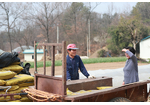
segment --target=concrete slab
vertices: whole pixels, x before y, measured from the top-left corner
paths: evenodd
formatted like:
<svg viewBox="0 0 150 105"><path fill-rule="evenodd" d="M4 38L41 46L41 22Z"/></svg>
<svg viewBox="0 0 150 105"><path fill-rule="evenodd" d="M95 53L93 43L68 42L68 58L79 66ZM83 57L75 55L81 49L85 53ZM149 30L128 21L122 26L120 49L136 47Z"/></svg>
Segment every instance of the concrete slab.
<svg viewBox="0 0 150 105"><path fill-rule="evenodd" d="M119 69L114 69L100 70L102 69L92 71L88 70L88 73L93 76L98 77L105 76L112 77L113 79L113 87L120 86L121 86L124 78L123 68L117 68ZM146 65L140 66L138 66L139 75L139 79L140 81L149 79L150 75L150 64ZM87 78L81 73L79 73L79 78L82 79ZM57 75L57 77L61 77L61 75Z"/></svg>

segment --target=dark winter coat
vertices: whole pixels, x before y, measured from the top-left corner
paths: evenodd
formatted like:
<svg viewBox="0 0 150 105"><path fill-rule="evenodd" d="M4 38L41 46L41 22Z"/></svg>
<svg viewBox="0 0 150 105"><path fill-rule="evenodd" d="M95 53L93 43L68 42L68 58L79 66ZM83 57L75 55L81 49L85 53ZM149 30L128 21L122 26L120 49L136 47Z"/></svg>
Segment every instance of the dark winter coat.
<svg viewBox="0 0 150 105"><path fill-rule="evenodd" d="M71 80L75 80L79 79L79 75L78 70L79 70L79 68L82 73L84 75L88 78L89 75L80 57L81 56L76 55L72 60L71 56L70 58L68 54L66 58L67 63L67 67L66 65L67 71L67 80L70 79Z"/></svg>

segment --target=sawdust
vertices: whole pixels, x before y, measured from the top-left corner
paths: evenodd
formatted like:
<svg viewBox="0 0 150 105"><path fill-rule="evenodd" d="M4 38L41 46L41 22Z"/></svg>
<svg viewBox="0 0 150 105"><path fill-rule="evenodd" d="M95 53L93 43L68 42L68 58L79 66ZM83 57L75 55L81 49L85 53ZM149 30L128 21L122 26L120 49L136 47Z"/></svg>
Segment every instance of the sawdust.
<svg viewBox="0 0 150 105"><path fill-rule="evenodd" d="M56 54L55 56L55 60L62 60L62 54Z"/></svg>
<svg viewBox="0 0 150 105"><path fill-rule="evenodd" d="M46 61L48 61L52 59L48 56L46 56ZM44 55L41 60L39 61L43 61L44 57Z"/></svg>
<svg viewBox="0 0 150 105"><path fill-rule="evenodd" d="M62 54L56 54L55 56L55 60L62 60ZM50 56L46 56L46 61L50 61L51 59L51 57ZM41 60L39 61L43 61L44 57L44 55Z"/></svg>
<svg viewBox="0 0 150 105"><path fill-rule="evenodd" d="M108 48L107 47L103 47L103 48L97 50L89 57L92 58L97 58L98 56L98 52L102 50L108 51Z"/></svg>

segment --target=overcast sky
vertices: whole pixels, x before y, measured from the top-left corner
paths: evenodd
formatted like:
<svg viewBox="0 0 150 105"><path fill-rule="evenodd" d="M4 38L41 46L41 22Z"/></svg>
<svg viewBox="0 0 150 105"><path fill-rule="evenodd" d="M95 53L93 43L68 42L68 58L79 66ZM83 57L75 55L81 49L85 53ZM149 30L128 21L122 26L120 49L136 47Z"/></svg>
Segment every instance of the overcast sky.
<svg viewBox="0 0 150 105"><path fill-rule="evenodd" d="M127 10L128 12L132 10L133 6L135 6L137 2L101 2L100 5L97 6L94 11L100 13L108 13L110 7L113 5L113 9L114 7L113 12L119 12L119 13L123 12Z"/></svg>
<svg viewBox="0 0 150 105"><path fill-rule="evenodd" d="M139 1L131 0L129 1L125 0L127 1L123 2L119 0L74 0L70 1L66 0L54 0L56 1L50 0L21 0L23 1L17 0L12 0L14 1L8 0L1 0L2 3L2 1L5 2L94 2L92 3L97 2L101 3L101 4L97 6L94 10L96 12L104 14L102 13L108 13L108 7L109 9L112 4L113 4L114 9L113 10L114 14L116 12L122 13L126 8L128 11L132 10L132 7L136 5L137 2L141 2Z"/></svg>

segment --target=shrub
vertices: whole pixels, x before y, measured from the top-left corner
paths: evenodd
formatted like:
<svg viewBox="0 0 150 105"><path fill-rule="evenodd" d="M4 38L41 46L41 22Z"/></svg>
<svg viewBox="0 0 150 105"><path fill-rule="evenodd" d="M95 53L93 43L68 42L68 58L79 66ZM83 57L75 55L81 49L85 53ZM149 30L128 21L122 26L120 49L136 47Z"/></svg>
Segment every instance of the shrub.
<svg viewBox="0 0 150 105"><path fill-rule="evenodd" d="M99 51L98 52L98 57L105 57L106 50L105 52L105 50L101 50Z"/></svg>

